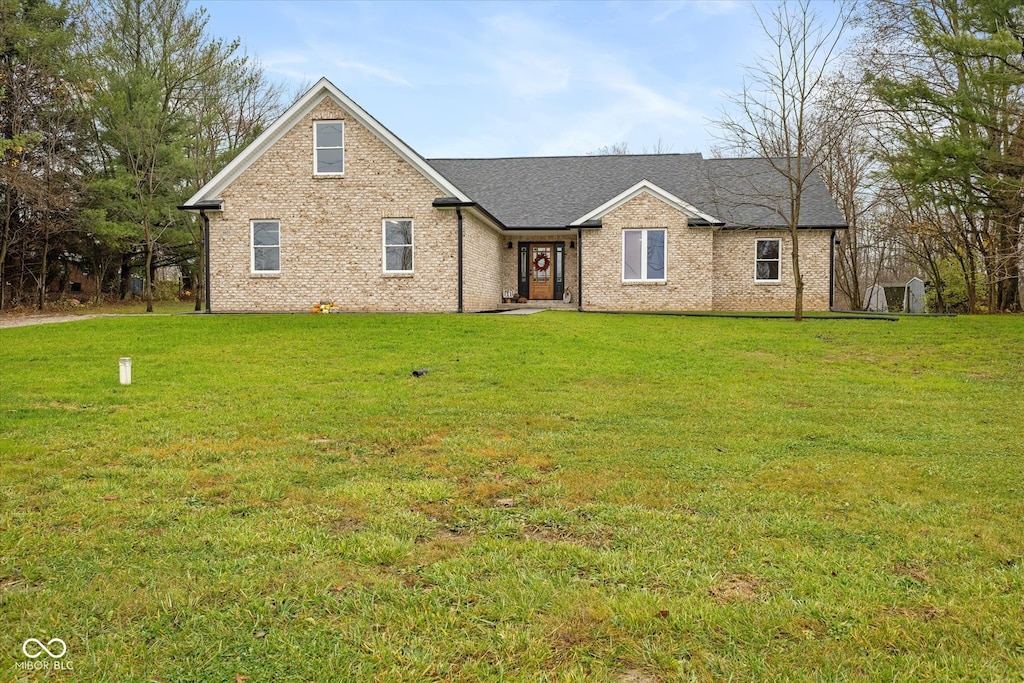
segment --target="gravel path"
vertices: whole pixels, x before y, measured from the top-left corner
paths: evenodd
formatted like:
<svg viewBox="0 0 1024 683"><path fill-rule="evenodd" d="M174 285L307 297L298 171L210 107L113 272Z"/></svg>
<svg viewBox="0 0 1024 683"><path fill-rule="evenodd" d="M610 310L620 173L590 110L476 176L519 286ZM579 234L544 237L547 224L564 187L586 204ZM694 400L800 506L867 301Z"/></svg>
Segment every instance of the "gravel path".
<svg viewBox="0 0 1024 683"><path fill-rule="evenodd" d="M44 324L61 323L95 318L118 317L145 317L183 315L182 313L97 313L95 314L61 314L39 315L16 315L0 316L0 329Z"/></svg>
<svg viewBox="0 0 1024 683"><path fill-rule="evenodd" d="M104 314L89 314L75 315L66 314L62 315L28 315L8 316L0 317L0 328L9 328L33 325L59 323L81 320L100 317L105 317Z"/></svg>

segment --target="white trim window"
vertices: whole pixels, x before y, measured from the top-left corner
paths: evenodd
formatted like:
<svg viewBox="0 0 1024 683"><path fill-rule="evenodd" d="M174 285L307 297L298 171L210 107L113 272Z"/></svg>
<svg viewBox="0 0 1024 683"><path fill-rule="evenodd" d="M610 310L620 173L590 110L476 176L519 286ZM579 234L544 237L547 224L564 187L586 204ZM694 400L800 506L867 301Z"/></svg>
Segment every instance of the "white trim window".
<svg viewBox="0 0 1024 683"><path fill-rule="evenodd" d="M622 252L622 281L643 281L664 282L666 278L666 247L667 231L663 229L631 229L623 231Z"/></svg>
<svg viewBox="0 0 1024 683"><path fill-rule="evenodd" d="M280 220L251 220L251 272L256 273L280 273Z"/></svg>
<svg viewBox="0 0 1024 683"><path fill-rule="evenodd" d="M414 269L413 224L413 219L384 219L382 229L383 251L383 273L412 273Z"/></svg>
<svg viewBox="0 0 1024 683"><path fill-rule="evenodd" d="M765 238L755 240L755 282L779 282L781 278L781 240L777 238Z"/></svg>
<svg viewBox="0 0 1024 683"><path fill-rule="evenodd" d="M315 121L314 126L314 175L344 175L344 121Z"/></svg>

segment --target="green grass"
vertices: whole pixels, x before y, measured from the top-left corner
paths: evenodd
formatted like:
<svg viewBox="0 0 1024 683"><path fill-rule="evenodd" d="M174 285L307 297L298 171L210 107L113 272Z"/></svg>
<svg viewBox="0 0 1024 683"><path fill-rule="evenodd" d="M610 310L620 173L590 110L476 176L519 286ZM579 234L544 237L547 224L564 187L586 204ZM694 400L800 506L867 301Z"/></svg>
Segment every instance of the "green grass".
<svg viewBox="0 0 1024 683"><path fill-rule="evenodd" d="M534 316L331 315L110 318L0 331L0 680L43 677L17 668L25 638L64 638L74 671L50 672L58 680L146 681L453 680L1020 680L1024 669L1024 367L1024 317L803 322L545 312ZM119 356L133 357L133 385L118 385Z"/></svg>

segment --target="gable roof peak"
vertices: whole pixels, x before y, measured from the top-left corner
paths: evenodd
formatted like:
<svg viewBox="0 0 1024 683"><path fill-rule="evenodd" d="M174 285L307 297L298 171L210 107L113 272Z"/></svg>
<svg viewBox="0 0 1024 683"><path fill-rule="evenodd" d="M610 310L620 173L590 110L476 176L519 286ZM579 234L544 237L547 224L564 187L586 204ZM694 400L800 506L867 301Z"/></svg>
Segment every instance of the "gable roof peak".
<svg viewBox="0 0 1024 683"><path fill-rule="evenodd" d="M579 226L590 221L597 220L641 194L647 194L671 206L685 215L690 219L695 219L702 224L713 225L723 225L724 223L715 217L701 211L696 207L654 183L645 178L629 188L570 223L571 226Z"/></svg>
<svg viewBox="0 0 1024 683"><path fill-rule="evenodd" d="M356 121L372 133L443 192L464 201L469 201L469 197L429 164L425 159L363 109L324 76L302 95L272 124L187 201L187 205L214 200L247 169L326 98L330 98Z"/></svg>

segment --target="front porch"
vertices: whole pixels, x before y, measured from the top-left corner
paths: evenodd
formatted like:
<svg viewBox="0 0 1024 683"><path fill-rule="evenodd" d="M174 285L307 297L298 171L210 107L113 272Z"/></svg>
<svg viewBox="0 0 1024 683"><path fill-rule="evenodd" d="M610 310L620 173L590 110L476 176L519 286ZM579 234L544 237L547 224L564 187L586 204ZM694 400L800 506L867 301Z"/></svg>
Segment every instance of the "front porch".
<svg viewBox="0 0 1024 683"><path fill-rule="evenodd" d="M558 300L533 300L526 303L501 303L494 309L500 311L523 310L560 310L575 311L578 307L575 301L568 303Z"/></svg>
<svg viewBox="0 0 1024 683"><path fill-rule="evenodd" d="M496 310L540 309L547 310L577 310L578 278L578 248L575 230L512 235L502 250L501 265L502 302L509 296L521 296L529 300L525 303L500 303Z"/></svg>

